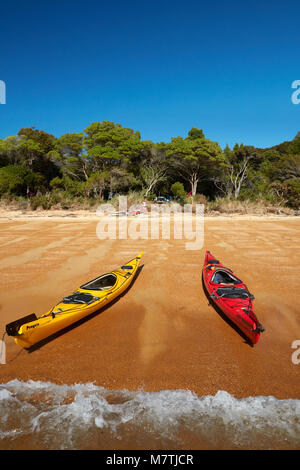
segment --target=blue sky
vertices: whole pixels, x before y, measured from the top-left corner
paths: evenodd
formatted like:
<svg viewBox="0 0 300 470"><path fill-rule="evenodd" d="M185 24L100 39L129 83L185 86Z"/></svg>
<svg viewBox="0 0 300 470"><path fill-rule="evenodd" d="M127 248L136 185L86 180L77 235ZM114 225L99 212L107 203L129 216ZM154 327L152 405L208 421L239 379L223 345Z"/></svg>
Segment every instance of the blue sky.
<svg viewBox="0 0 300 470"><path fill-rule="evenodd" d="M21 127L33 126L59 136L67 132L81 132L93 121L110 120L141 132L142 139L149 139L155 142L167 141L179 135L185 137L192 126L202 128L206 136L224 146L228 143L231 147L237 142L264 148L293 138L300 129L300 105L291 104L292 82L300 79L300 2L252 1L248 3L226 1L122 1L106 2L90 0L56 0L39 2L29 1L12 1L0 6L0 80L5 81L7 89L7 103L0 106L0 139L16 134Z"/></svg>

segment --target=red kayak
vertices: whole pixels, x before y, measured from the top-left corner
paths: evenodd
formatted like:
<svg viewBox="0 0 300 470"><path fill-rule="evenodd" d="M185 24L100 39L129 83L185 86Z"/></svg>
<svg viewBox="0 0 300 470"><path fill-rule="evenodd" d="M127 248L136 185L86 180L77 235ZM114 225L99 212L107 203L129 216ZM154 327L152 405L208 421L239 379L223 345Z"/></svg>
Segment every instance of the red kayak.
<svg viewBox="0 0 300 470"><path fill-rule="evenodd" d="M232 270L224 266L208 251L206 252L203 269L203 281L209 296L215 304L241 331L254 344L256 344L261 334L264 330L253 311L253 301L254 297L248 290L247 286L233 274Z"/></svg>

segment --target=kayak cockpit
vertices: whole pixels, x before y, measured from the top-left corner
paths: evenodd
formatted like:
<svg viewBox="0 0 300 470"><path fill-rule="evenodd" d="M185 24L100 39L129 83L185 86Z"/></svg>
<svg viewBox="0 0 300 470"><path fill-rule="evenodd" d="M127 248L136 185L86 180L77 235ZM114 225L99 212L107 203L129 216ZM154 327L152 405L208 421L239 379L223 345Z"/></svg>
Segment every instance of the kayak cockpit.
<svg viewBox="0 0 300 470"><path fill-rule="evenodd" d="M242 284L242 281L235 276L231 273L226 270L218 269L219 270L215 271L211 279L211 282L215 284Z"/></svg>
<svg viewBox="0 0 300 470"><path fill-rule="evenodd" d="M113 288L117 281L117 276L112 273L108 273L110 274L105 274L81 286L80 285L80 289L89 290L95 290L100 291L109 289Z"/></svg>

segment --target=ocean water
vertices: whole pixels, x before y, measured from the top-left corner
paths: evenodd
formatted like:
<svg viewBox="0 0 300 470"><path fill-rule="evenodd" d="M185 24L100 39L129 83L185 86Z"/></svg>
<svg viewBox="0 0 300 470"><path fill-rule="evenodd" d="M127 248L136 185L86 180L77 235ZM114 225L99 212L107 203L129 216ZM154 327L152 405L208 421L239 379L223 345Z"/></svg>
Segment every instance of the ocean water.
<svg viewBox="0 0 300 470"><path fill-rule="evenodd" d="M194 393L184 390L166 390L157 392L131 391L124 390L113 391L91 384L58 385L48 382L15 380L0 385L0 449L172 449L300 449L300 400L288 399L280 400L270 396L260 396L238 399L223 390L218 392L213 396L198 396Z"/></svg>

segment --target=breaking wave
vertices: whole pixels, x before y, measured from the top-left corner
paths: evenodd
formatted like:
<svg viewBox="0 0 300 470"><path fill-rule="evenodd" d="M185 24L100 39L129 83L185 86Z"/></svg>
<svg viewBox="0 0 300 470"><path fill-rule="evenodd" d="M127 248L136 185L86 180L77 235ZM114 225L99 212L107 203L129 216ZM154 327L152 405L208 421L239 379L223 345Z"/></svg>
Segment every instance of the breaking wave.
<svg viewBox="0 0 300 470"><path fill-rule="evenodd" d="M192 392L184 390L166 390L157 392L131 391L124 390L111 391L93 384L56 385L50 382L13 380L4 384L0 384L0 449L176 449L293 449L300 448L300 400L290 399L280 400L270 396L260 396L238 399L224 391L219 391L213 396L198 396Z"/></svg>

